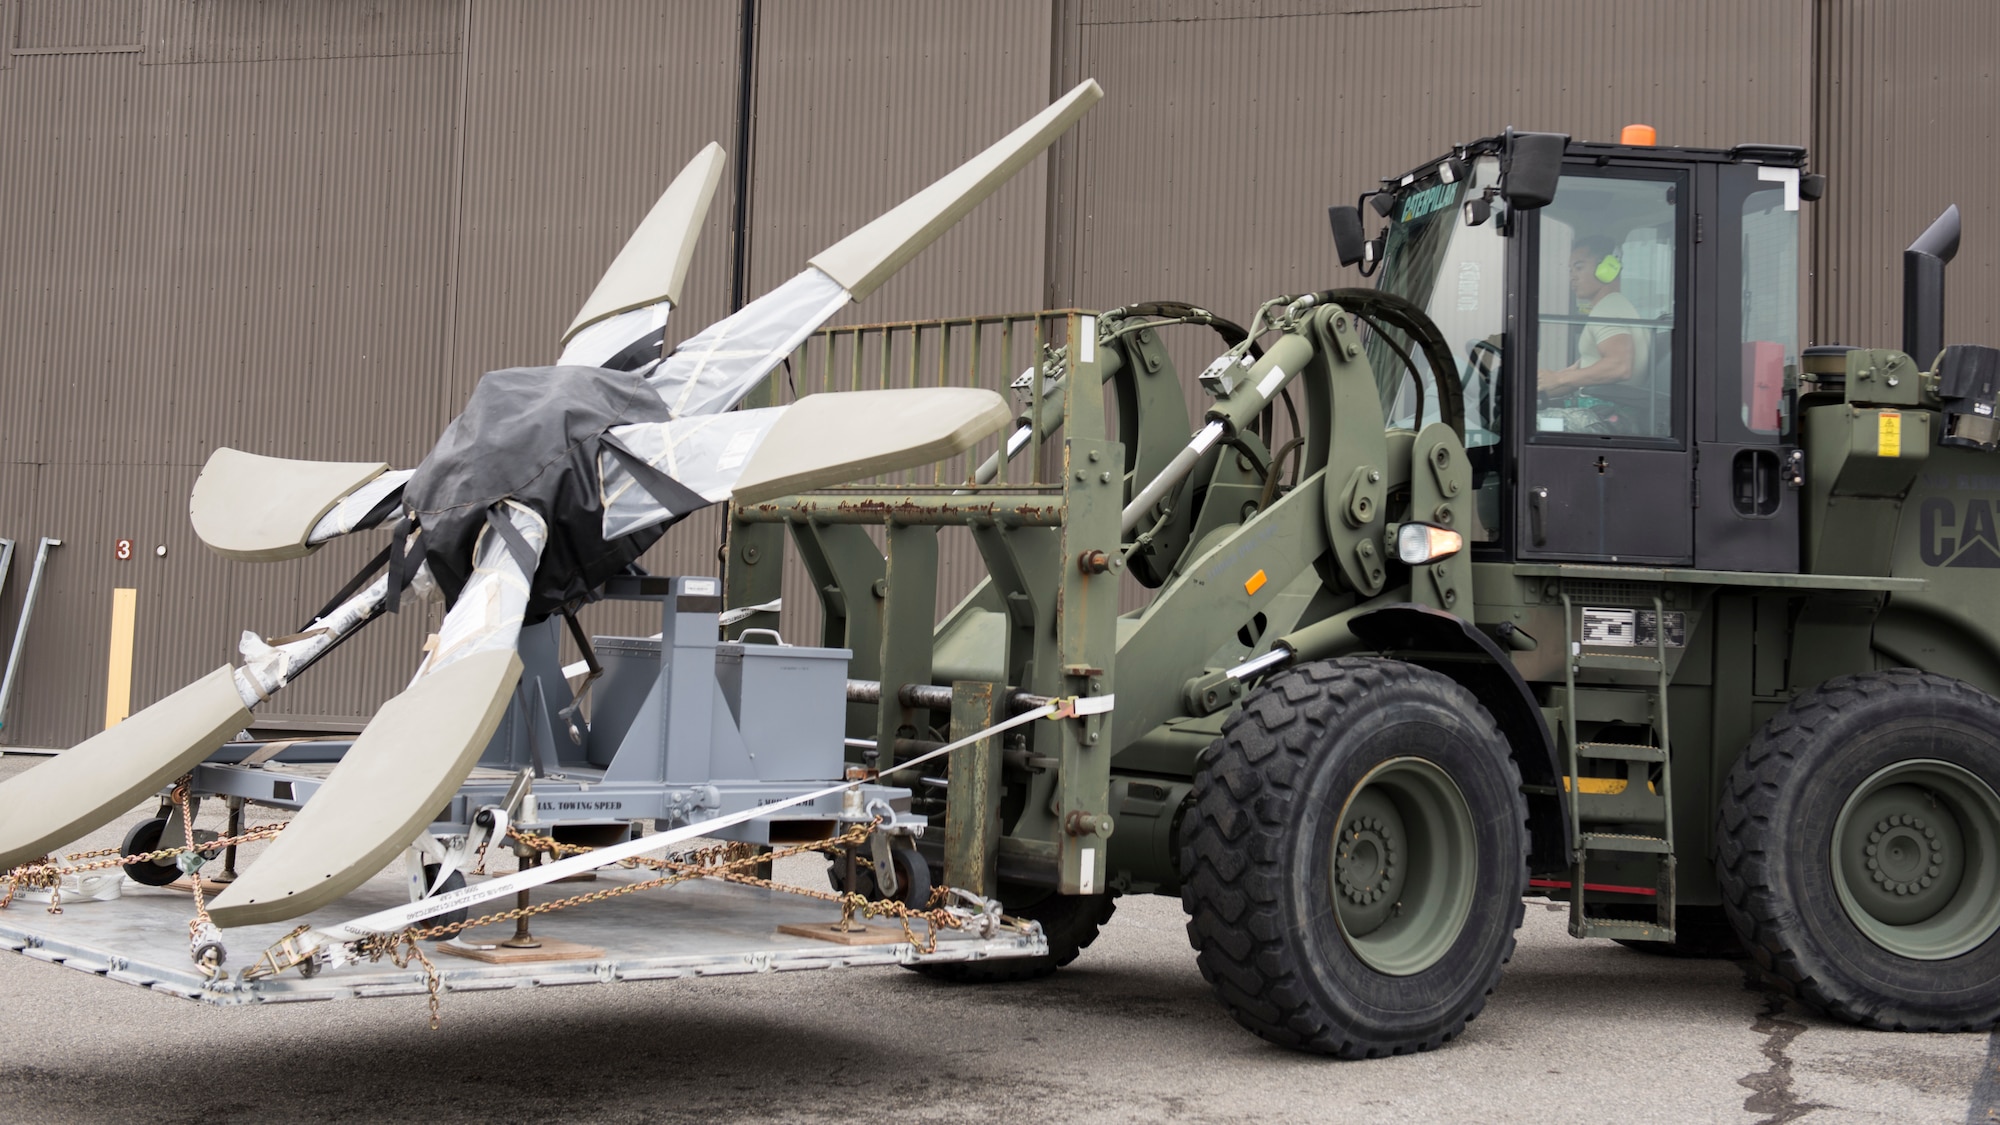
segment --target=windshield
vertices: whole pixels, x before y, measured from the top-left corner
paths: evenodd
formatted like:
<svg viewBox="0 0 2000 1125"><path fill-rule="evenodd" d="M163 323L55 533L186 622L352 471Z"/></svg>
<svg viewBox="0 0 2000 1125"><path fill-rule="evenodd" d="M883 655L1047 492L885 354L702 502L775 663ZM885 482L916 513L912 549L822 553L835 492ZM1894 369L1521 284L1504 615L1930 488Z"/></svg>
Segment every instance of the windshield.
<svg viewBox="0 0 2000 1125"><path fill-rule="evenodd" d="M1465 406L1466 445L1473 458L1478 519L1471 538L1484 542L1497 538L1499 504L1497 458L1501 427L1499 388L1503 325L1505 242L1496 220L1467 225L1459 203L1498 182L1498 160L1490 156L1476 159L1466 182L1413 187L1399 196L1386 237L1377 288L1410 299L1435 322L1460 367L1447 375L1460 381ZM1366 351L1391 427L1418 429L1439 419L1434 374L1424 356L1400 332L1391 332L1395 345L1409 355L1422 382L1421 394L1391 341L1371 332Z"/></svg>

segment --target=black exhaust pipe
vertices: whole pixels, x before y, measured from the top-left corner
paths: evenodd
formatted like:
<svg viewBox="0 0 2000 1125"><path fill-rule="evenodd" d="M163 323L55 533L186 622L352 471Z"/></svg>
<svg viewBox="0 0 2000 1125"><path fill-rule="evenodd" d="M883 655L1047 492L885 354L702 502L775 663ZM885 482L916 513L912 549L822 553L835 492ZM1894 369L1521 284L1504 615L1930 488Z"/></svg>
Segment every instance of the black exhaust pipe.
<svg viewBox="0 0 2000 1125"><path fill-rule="evenodd" d="M1903 350L1924 369L1929 368L1943 347L1945 267L1958 252L1960 241L1960 220L1958 208L1953 203L1906 249L1904 256L1903 319L1904 329Z"/></svg>

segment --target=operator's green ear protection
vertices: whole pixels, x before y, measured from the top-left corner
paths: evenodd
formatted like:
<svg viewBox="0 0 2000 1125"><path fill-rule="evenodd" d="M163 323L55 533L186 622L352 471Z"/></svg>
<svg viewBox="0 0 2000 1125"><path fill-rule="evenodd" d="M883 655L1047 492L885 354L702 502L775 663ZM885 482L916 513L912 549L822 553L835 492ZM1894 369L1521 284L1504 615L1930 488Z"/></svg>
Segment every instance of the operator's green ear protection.
<svg viewBox="0 0 2000 1125"><path fill-rule="evenodd" d="M1622 269L1622 263L1615 252L1605 256L1596 267L1594 275L1599 281L1607 284L1616 280Z"/></svg>

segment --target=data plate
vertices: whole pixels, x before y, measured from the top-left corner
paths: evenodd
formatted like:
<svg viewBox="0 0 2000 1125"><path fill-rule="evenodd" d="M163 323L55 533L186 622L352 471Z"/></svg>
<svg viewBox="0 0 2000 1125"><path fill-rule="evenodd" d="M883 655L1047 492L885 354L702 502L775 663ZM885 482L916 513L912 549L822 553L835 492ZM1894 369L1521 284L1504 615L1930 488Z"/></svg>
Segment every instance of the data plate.
<svg viewBox="0 0 2000 1125"><path fill-rule="evenodd" d="M1654 610L1584 607L1581 611L1582 616L1581 643L1585 645L1612 647L1657 647L1660 613ZM1664 614L1666 622L1666 646L1671 647L1684 647L1686 640L1686 614L1682 611L1668 611Z"/></svg>

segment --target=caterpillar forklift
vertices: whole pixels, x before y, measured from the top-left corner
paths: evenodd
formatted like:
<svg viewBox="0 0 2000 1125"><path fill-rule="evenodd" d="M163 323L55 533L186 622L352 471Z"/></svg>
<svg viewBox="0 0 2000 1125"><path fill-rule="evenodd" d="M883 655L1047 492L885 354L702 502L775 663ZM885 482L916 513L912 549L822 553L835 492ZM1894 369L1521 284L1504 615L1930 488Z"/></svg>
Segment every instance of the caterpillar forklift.
<svg viewBox="0 0 2000 1125"><path fill-rule="evenodd" d="M1121 893L1179 895L1201 970L1235 1020L1267 1041L1348 1058L1431 1049L1459 1034L1498 983L1530 896L1567 904L1570 934L1665 952L1750 954L1772 986L1834 1017L1879 1029L1987 1029L2000 1016L2000 573L1995 349L1943 343L1943 272L1959 241L1954 208L1908 250L1902 348L1802 347L1800 215L1826 188L1800 147L1667 148L1638 126L1614 144L1510 131L1456 146L1329 212L1339 256L1376 284L1268 300L1246 326L1169 301L1069 316L1017 390L1016 428L966 486L931 490L870 484L732 507L725 567L727 605L752 609L737 629L769 627L787 529L820 597L821 644L851 648L847 742L856 768L910 790L931 827L885 882L970 888L1043 925L1046 955L912 967L953 980L1007 980L1054 971L1090 943ZM1116 697L1094 713L1018 729L911 772L896 763L1038 699ZM990 577L936 622L938 527L968 527ZM1198 375L1204 408L1191 413L1166 337L1216 332L1223 352ZM1151 588L1145 607L1120 614L1119 588Z"/></svg>
<svg viewBox="0 0 2000 1125"><path fill-rule="evenodd" d="M813 329L880 282L1058 136L1102 92L1087 82L942 180L824 252L793 280L667 351L664 330L723 158L706 149L668 190L569 331L558 367L492 375L421 467L292 461L218 449L190 501L197 533L231 558L292 560L330 538L394 526L391 545L298 634L242 638L243 657L0 788L0 871L53 899L74 871L39 858L158 790L162 809L106 861L151 887L201 867L195 801L265 804L298 814L189 926L177 899L134 895L154 947L186 944L202 975L141 965L115 906L0 925L0 942L124 980L224 1002L290 997L509 986L554 978L532 964L375 979L358 962L437 933L424 921L698 837L828 850L835 887L978 927L966 940L828 956L812 935L778 939L771 898L674 900L574 924L609 951L567 981L874 962L974 984L1043 975L1078 957L1125 894L1179 895L1201 970L1235 1020L1273 1043L1348 1058L1432 1049L1459 1033L1498 983L1530 896L1567 904L1570 933L1670 953L1749 953L1772 985L1837 1018L1891 1030L1991 1029L2000 1019L2000 607L1998 350L1944 341L1943 282L1959 233L1950 209L1906 251L1902 348L1803 347L1799 216L1826 188L1799 147L1669 148L1639 128L1612 145L1514 130L1459 145L1329 211L1336 250L1376 285L1272 297L1243 324L1176 301L1029 315L1033 346L1014 346L1018 317ZM418 676L351 744L225 742L257 706L408 589L451 606ZM674 518L728 500L719 575L653 576L627 568ZM658 637L590 639L567 611L599 594L657 604ZM817 599L817 646L777 646L788 550ZM522 871L475 883L458 868L511 824ZM939 617L941 559L975 551L987 577ZM543 830L586 829L595 851L536 866ZM405 848L410 903L386 907L368 881ZM277 944L229 977L221 931ZM987 385L1031 354L1010 404ZM1194 348L1214 359L1184 382L1174 360ZM863 390L779 402L796 375L810 389ZM560 665L558 616L587 659Z"/></svg>

